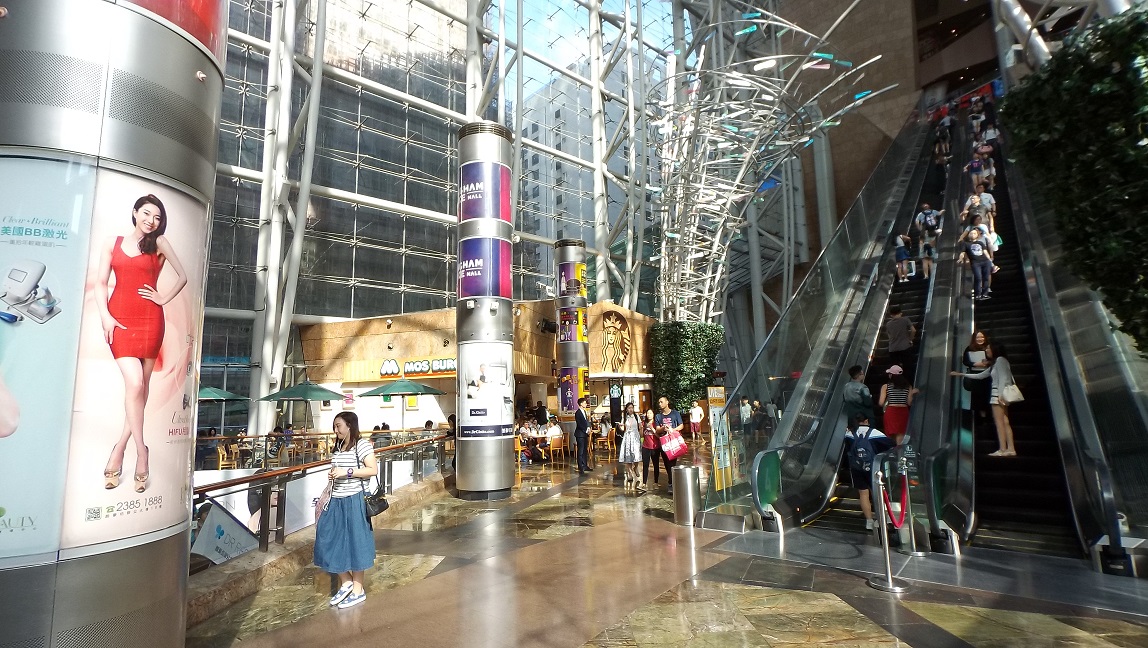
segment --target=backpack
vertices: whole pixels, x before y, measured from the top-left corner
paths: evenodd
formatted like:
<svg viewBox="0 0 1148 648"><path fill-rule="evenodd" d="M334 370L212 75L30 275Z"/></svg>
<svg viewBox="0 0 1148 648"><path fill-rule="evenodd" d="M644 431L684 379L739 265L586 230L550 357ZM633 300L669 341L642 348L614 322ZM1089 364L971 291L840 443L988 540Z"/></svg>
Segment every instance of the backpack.
<svg viewBox="0 0 1148 648"><path fill-rule="evenodd" d="M920 214L923 216L923 223L927 232L931 236L936 236L939 228L939 212L931 209Z"/></svg>
<svg viewBox="0 0 1148 648"><path fill-rule="evenodd" d="M853 444L849 454L849 466L851 470L861 472L870 472L873 459L875 455L875 450L872 442L871 435L873 428L869 426L864 426L865 433L863 437L860 433L861 428L855 431Z"/></svg>

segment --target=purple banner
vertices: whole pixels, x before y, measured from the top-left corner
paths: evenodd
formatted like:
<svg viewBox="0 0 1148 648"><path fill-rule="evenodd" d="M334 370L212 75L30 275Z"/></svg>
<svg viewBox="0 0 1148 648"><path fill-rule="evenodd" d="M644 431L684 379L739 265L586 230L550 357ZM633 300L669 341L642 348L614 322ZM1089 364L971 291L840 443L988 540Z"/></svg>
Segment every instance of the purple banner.
<svg viewBox="0 0 1148 648"><path fill-rule="evenodd" d="M558 269L559 282L558 291L559 296L572 296L579 295L583 297L587 297L586 274L586 263L560 263Z"/></svg>
<svg viewBox="0 0 1148 648"><path fill-rule="evenodd" d="M460 299L475 297L499 297L512 300L511 262L512 258L511 242L503 239L474 238L461 241L459 247L458 274L458 295Z"/></svg>
<svg viewBox="0 0 1148 648"><path fill-rule="evenodd" d="M481 218L488 219L500 219L507 223L511 223L511 171L509 167L498 163L485 161L476 161L462 165L460 171L459 196L459 221Z"/></svg>

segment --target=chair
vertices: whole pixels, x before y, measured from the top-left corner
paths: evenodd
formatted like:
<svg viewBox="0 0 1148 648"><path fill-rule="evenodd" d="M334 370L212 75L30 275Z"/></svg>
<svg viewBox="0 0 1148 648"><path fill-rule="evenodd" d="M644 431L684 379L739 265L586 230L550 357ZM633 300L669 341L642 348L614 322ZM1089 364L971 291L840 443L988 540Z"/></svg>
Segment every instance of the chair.
<svg viewBox="0 0 1148 648"><path fill-rule="evenodd" d="M514 437L514 460L516 464L521 463L522 459L522 454L525 449L522 445L520 436L516 435Z"/></svg>
<svg viewBox="0 0 1148 648"><path fill-rule="evenodd" d="M278 453L274 456L269 456L265 461L264 465L269 468L274 467L283 467L290 464L290 455L288 446L284 445L279 448Z"/></svg>
<svg viewBox="0 0 1148 648"><path fill-rule="evenodd" d="M229 450L231 446L227 448L220 446L216 447L218 463L218 469L237 469L237 461L234 456L230 454Z"/></svg>
<svg viewBox="0 0 1148 648"><path fill-rule="evenodd" d="M567 448L566 448L564 436L554 436L549 439L549 454L551 462L558 462L557 458L560 453L563 457L562 462L566 461Z"/></svg>

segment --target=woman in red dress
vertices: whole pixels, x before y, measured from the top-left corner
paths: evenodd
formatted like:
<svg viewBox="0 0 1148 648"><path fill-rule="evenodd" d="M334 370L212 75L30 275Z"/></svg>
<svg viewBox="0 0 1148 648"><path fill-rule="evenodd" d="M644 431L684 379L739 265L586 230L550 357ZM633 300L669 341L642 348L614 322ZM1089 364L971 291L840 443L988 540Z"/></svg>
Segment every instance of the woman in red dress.
<svg viewBox="0 0 1148 648"><path fill-rule="evenodd" d="M134 480L136 492L145 492L149 475L148 449L143 438L143 421L151 377L164 336L164 314L162 306L175 298L187 283L186 274L164 234L167 224L166 209L155 195L147 195L136 200L132 214L133 232L109 241L102 252L95 289L103 333L125 381L125 420L122 434L114 446L104 472L105 488L112 489L119 485L126 448L129 440L135 441L136 457ZM174 285L162 293L157 290L159 276L166 264L176 273ZM109 299L108 284L113 271L115 275L115 286Z"/></svg>

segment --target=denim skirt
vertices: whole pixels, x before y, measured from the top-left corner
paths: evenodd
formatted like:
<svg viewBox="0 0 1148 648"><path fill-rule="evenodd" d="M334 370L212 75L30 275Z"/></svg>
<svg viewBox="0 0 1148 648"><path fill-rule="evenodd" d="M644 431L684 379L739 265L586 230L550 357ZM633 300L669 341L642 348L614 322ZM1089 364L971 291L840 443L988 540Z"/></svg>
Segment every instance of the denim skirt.
<svg viewBox="0 0 1148 648"><path fill-rule="evenodd" d="M323 571L334 574L357 571L364 571L374 565L375 551L373 535L366 518L364 497L361 492L350 496L330 499L327 510L321 515L317 523L314 550L314 564Z"/></svg>

